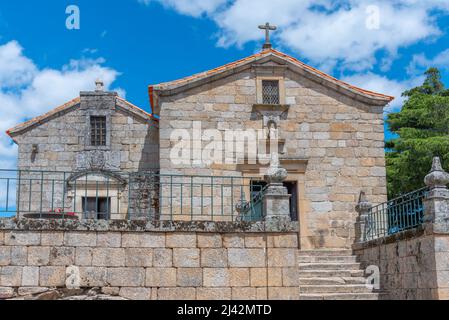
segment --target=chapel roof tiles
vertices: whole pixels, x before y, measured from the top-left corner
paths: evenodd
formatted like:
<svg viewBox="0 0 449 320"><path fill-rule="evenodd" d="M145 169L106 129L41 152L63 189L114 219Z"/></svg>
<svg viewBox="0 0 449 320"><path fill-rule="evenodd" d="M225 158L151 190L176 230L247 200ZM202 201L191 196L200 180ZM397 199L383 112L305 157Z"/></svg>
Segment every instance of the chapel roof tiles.
<svg viewBox="0 0 449 320"><path fill-rule="evenodd" d="M52 116L76 106L80 103L80 96L69 101L64 104L57 107L42 115L33 118L27 121L17 125L7 130L6 133L10 136L23 130L33 125L35 125Z"/></svg>

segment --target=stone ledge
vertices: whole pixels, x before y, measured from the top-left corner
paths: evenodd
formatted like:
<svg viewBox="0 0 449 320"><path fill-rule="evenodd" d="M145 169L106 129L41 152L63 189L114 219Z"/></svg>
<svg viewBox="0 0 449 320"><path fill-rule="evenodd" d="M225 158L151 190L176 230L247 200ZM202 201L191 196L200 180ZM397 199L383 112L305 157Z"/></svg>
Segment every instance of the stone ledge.
<svg viewBox="0 0 449 320"><path fill-rule="evenodd" d="M76 220L63 220L17 219L0 219L0 231L86 231L109 232L189 232L212 233L261 233L272 232L291 233L298 232L299 228L298 222L284 222L280 221L260 222L214 222L192 221L185 222L177 221L139 221L117 220L105 221L84 220L80 221Z"/></svg>
<svg viewBox="0 0 449 320"><path fill-rule="evenodd" d="M353 244L352 250L361 250L372 247L393 243L397 243L398 241L414 239L425 235L425 232L422 226L401 232L377 239L371 240L366 242Z"/></svg>
<svg viewBox="0 0 449 320"><path fill-rule="evenodd" d="M424 229L426 234L429 234L437 236L438 235L446 236L449 235L449 218L445 219L437 219L432 223L424 223L423 226Z"/></svg>

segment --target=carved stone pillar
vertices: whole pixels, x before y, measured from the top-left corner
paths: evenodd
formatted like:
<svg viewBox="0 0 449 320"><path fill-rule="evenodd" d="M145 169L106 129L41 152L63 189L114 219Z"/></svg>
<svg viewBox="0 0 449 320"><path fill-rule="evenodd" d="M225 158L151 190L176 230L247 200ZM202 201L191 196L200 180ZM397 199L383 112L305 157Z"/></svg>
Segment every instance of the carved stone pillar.
<svg viewBox="0 0 449 320"><path fill-rule="evenodd" d="M268 186L264 198L264 206L265 220L275 222L291 222L290 211L290 196L287 189L283 184L283 182L288 176L287 170L279 167L279 161L278 156L274 156L272 163L265 175L265 180L268 184Z"/></svg>
<svg viewBox="0 0 449 320"><path fill-rule="evenodd" d="M370 235L367 232L367 227L369 216L370 210L372 209L372 205L367 199L365 192L362 191L360 194L359 200L356 206L356 210L359 214L356 221L355 234L357 244L369 240Z"/></svg>
<svg viewBox="0 0 449 320"><path fill-rule="evenodd" d="M449 190L446 185L449 184L449 174L443 170L439 156L433 159L432 170L425 178L424 182L429 187L429 191L424 200L424 226L427 231L439 233L449 233Z"/></svg>

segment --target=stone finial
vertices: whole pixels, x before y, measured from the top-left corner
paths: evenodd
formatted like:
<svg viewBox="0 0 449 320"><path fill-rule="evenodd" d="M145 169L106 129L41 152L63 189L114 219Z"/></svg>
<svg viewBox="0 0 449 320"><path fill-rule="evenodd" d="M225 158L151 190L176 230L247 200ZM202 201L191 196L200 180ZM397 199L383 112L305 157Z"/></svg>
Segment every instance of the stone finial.
<svg viewBox="0 0 449 320"><path fill-rule="evenodd" d="M97 79L95 83L96 85L96 91L104 91L104 83L101 79Z"/></svg>
<svg viewBox="0 0 449 320"><path fill-rule="evenodd" d="M356 206L356 211L361 214L365 213L366 212L372 208L372 204L368 201L366 194L363 190L362 192L361 190L358 203Z"/></svg>
<svg viewBox="0 0 449 320"><path fill-rule="evenodd" d="M449 184L449 173L445 172L442 167L440 158L436 156L433 160L431 172L425 177L424 181L427 186L431 189L441 188L445 189L447 188L447 184Z"/></svg>
<svg viewBox="0 0 449 320"><path fill-rule="evenodd" d="M238 214L241 215L248 207L248 202L246 200L242 199L235 205L235 208Z"/></svg>
<svg viewBox="0 0 449 320"><path fill-rule="evenodd" d="M367 234L367 230L366 226L368 225L369 217L369 213L372 208L372 204L368 200L365 192L361 190L358 203L356 206L356 210L359 214L356 221L355 232L356 240L359 244L365 241L369 238L369 234Z"/></svg>
<svg viewBox="0 0 449 320"><path fill-rule="evenodd" d="M443 170L439 156L433 159L432 170L424 179L425 183L430 189L427 193L424 199L424 228L427 233L449 234L449 190L446 185L449 184L449 174Z"/></svg>
<svg viewBox="0 0 449 320"><path fill-rule="evenodd" d="M288 174L287 170L281 167L280 166L279 155L278 153L274 153L273 152L270 166L267 170L264 177L265 181L269 184L280 184L287 179L288 175Z"/></svg>

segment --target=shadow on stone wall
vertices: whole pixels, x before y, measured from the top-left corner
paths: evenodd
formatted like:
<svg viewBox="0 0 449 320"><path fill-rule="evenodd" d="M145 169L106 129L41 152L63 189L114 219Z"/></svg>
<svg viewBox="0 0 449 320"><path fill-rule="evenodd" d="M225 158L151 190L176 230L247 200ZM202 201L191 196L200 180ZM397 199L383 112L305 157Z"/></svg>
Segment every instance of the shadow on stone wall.
<svg viewBox="0 0 449 320"><path fill-rule="evenodd" d="M147 129L147 133L145 137L144 144L142 151L142 156L138 166L138 172L153 171L158 171L160 168L159 145L159 134L158 123L153 122Z"/></svg>

